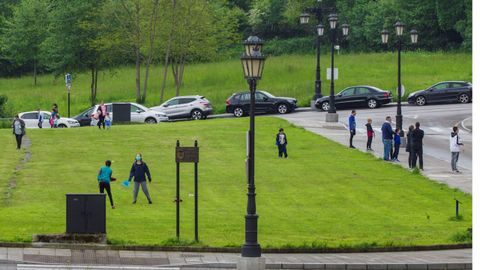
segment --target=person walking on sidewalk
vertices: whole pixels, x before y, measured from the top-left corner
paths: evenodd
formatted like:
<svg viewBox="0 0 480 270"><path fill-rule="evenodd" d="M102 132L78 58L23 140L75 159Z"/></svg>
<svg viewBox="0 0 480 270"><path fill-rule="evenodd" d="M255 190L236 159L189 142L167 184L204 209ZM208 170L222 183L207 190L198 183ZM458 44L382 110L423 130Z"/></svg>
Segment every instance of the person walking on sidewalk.
<svg viewBox="0 0 480 270"><path fill-rule="evenodd" d="M128 180L129 182L134 178L133 202L134 205L136 202L139 189L140 185L142 188L142 190L148 200L149 204L152 204L152 201L150 197L146 182L146 175L150 183L152 181L149 169L146 163L143 161L142 156L139 152L135 157L135 161L131 168L130 175Z"/></svg>
<svg viewBox="0 0 480 270"><path fill-rule="evenodd" d="M461 148L464 145L460 141L458 133L459 131L457 126L453 126L453 131L451 134L450 141L451 161L452 172L455 173L460 173L460 172L457 168L457 163L458 161Z"/></svg>
<svg viewBox="0 0 480 270"><path fill-rule="evenodd" d="M367 143L366 150L369 151L373 151L371 147L372 142L373 138L375 135L375 133L372 127L371 122L372 124L372 119L370 118L368 119L367 120L367 124L365 125L367 130Z"/></svg>
<svg viewBox="0 0 480 270"><path fill-rule="evenodd" d="M397 128L395 129L394 140L394 151L392 157L392 161L396 162L400 162L398 159L399 151L401 143L400 130L401 129Z"/></svg>
<svg viewBox="0 0 480 270"><path fill-rule="evenodd" d="M21 150L22 138L25 134L25 122L21 119L20 119L18 114L17 114L14 119L14 120L12 124L13 134L15 135L17 146L17 150Z"/></svg>
<svg viewBox="0 0 480 270"><path fill-rule="evenodd" d="M349 118L349 128L350 134L349 145L350 143L349 147L355 149L355 148L353 145L353 138L356 134L356 120L355 122L356 111L354 110L353 109Z"/></svg>
<svg viewBox="0 0 480 270"><path fill-rule="evenodd" d="M413 152L412 163L412 168L416 168L417 157L419 161L419 166L420 170L423 170L423 145L424 131L420 129L420 124L421 123L417 122L415 124L415 128L412 132L412 148Z"/></svg>
<svg viewBox="0 0 480 270"><path fill-rule="evenodd" d="M101 167L97 177L99 184L100 193L104 194L104 190L106 190L109 198L112 209L116 209L113 200L112 194L111 192L110 181L114 181L116 180L112 175L111 162L112 161L109 160L105 161L105 166Z"/></svg>
<svg viewBox="0 0 480 270"><path fill-rule="evenodd" d="M386 120L382 126L381 131L382 129L382 136L384 147L384 160L386 161L390 161L390 154L392 147L393 131L391 125L391 117L387 115Z"/></svg>
<svg viewBox="0 0 480 270"><path fill-rule="evenodd" d="M414 129L414 126L412 125L410 125L407 134L406 152L408 152L408 160L409 168L411 169L413 168L412 161L413 152L412 147L412 133Z"/></svg>
<svg viewBox="0 0 480 270"><path fill-rule="evenodd" d="M288 156L286 148L287 144L287 138L283 128L281 128L280 127L279 132L276 136L276 144L278 148L278 152L279 158L282 158L283 156L286 158L288 158Z"/></svg>

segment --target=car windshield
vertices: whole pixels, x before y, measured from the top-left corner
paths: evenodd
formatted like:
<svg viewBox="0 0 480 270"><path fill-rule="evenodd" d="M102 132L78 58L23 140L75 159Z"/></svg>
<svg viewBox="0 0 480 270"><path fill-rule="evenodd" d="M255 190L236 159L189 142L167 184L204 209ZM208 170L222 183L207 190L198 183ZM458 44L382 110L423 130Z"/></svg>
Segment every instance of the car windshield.
<svg viewBox="0 0 480 270"><path fill-rule="evenodd" d="M93 111L94 108L92 107L75 116L76 117L80 117L86 115L91 115Z"/></svg>
<svg viewBox="0 0 480 270"><path fill-rule="evenodd" d="M264 94L268 97L270 98L274 98L276 96L274 96L268 92L264 91L258 91Z"/></svg>
<svg viewBox="0 0 480 270"><path fill-rule="evenodd" d="M132 106L135 106L145 111L151 110L146 107L142 105L136 103L132 103Z"/></svg>

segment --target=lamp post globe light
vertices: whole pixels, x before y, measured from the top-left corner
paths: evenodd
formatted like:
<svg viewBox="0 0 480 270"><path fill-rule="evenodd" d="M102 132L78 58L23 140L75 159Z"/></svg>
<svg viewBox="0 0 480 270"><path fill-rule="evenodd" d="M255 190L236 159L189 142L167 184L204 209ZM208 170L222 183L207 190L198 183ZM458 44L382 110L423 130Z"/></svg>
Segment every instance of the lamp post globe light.
<svg viewBox="0 0 480 270"><path fill-rule="evenodd" d="M405 28L405 24L399 21L394 24L395 31L396 37L397 35L396 45L398 53L397 66L398 66L397 77L397 107L396 124L396 128L400 129L400 136L404 138L403 123L402 109L401 100L402 95L401 72L401 52L403 43L402 37L404 33ZM388 44L389 38L389 31L385 29L381 31L381 38L382 44ZM414 29L410 31L410 40L413 45L417 44L418 40L418 32ZM403 143L404 139L403 138L402 145L406 145Z"/></svg>
<svg viewBox="0 0 480 270"><path fill-rule="evenodd" d="M247 170L248 174L247 213L245 217L245 242L242 247L241 252L241 257L236 269L249 270L265 269L265 259L261 257L261 248L258 242L258 216L256 212L256 199L254 175L255 162L254 161L255 156L254 150L255 128L255 94L257 81L262 78L263 70L265 61L265 57L261 53L261 49L263 45L263 41L256 36L251 36L244 42L245 50L241 58L244 76L249 85L250 95L250 107L249 111L250 121L250 127L248 133L248 141Z"/></svg>
<svg viewBox="0 0 480 270"><path fill-rule="evenodd" d="M311 101L311 105L312 109L315 109L315 102L317 99L322 97L321 89L322 85L320 74L321 73L320 68L320 41L324 34L325 27L322 23L323 19L323 14L327 11L334 10L330 7L324 7L322 4L322 0L317 0L317 6L313 7L306 8L304 12L300 16L300 24L308 24L310 20L311 14L314 15L317 20L316 33L317 38L316 41L316 72L315 87L314 94Z"/></svg>
<svg viewBox="0 0 480 270"><path fill-rule="evenodd" d="M335 80L334 73L335 69L334 68L334 51L335 43L340 41L337 37L338 19L338 14L333 13L328 16L328 20L330 28L331 36L331 58L330 81L330 86L329 107L328 112L326 115L326 122L338 122L338 115L336 112L335 101L334 78ZM345 38L349 35L349 31L350 27L348 24L342 24L340 28L342 32L342 37Z"/></svg>

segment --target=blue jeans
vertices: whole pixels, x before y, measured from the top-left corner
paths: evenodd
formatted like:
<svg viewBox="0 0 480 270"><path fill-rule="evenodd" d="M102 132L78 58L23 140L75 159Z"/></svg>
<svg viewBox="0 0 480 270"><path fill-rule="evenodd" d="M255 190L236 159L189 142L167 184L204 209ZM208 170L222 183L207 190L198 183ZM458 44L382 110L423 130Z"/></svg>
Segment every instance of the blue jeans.
<svg viewBox="0 0 480 270"><path fill-rule="evenodd" d="M388 161L389 159L390 161L390 153L392 146L392 140L390 139L383 139L384 149L384 160Z"/></svg>

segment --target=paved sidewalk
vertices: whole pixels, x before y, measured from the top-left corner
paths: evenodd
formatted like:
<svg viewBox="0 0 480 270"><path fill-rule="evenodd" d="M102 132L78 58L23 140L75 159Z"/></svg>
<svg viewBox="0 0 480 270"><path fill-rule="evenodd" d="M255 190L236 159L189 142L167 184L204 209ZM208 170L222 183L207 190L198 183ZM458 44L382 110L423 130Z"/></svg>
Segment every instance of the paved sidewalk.
<svg viewBox="0 0 480 270"><path fill-rule="evenodd" d="M52 269L68 269L68 265L105 265L110 269L115 265L130 265L139 267L134 269L214 269L222 268L227 269L235 268L239 255L234 253L202 253L180 252L142 251L116 250L55 249L51 248L0 248L0 270L3 260L20 264L17 269L46 269L39 265L51 264ZM472 269L472 249L458 249L454 250L408 252L347 253L303 254L262 254L266 258L267 268L272 269L368 269L416 269ZM140 268L146 265L150 268Z"/></svg>
<svg viewBox="0 0 480 270"><path fill-rule="evenodd" d="M346 115L340 115L340 122L336 123L329 123L325 122L325 112L310 111L301 112L277 116L305 129L339 143L348 146L349 135L348 130L348 123L341 121L348 119ZM462 168L462 174L452 174L449 162L428 154L427 149L424 149L424 159L425 169L422 174L433 180L446 184L453 188L457 188L468 193L472 194L472 171L467 168ZM381 131L376 130L376 138L373 140L372 147L375 151L371 153L378 157L383 157L383 142L378 138L381 138ZM354 138L354 145L361 151L366 152L365 146L367 141L366 134L360 129ZM408 168L408 153L406 153L405 148L401 148L399 156L400 163L403 167ZM342 114L349 113L342 110ZM364 125L356 124L361 128Z"/></svg>

